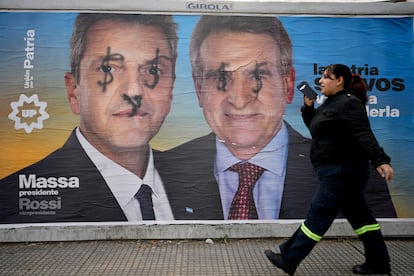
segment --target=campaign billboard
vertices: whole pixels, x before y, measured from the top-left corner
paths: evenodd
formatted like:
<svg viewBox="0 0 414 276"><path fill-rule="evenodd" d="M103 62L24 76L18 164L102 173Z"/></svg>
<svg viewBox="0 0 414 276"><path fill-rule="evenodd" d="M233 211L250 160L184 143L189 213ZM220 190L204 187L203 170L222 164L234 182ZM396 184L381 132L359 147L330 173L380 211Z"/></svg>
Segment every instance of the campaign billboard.
<svg viewBox="0 0 414 276"><path fill-rule="evenodd" d="M328 64L344 64L364 79L368 89L368 100L365 107L373 131L380 145L391 158L396 177L387 183L373 168L366 192L367 201L378 218L414 218L414 173L410 165L414 162L414 111L413 18L409 16L368 17L211 15L207 24L196 33L194 28L203 15L183 14L94 13L81 15L77 12L0 12L1 30L0 118L1 144L0 167L0 223L143 221L146 211L140 197L149 192L139 187L148 187L153 207L149 218L162 221L185 220L231 220L231 206L238 188L238 174L223 167L233 162L249 160L267 165L252 189L257 219L291 219L304 218L317 184L310 157L311 135L301 116L304 95L295 87L304 80L317 92L316 106L322 105L325 99L321 94L319 80ZM213 28L217 22L224 22L231 27L223 34ZM236 127L219 117L238 117L240 124ZM200 69L207 64L214 68L201 77ZM270 29L263 32L246 31L255 28ZM207 33L210 47L200 37ZM261 114L259 119L250 117L252 113ZM208 94L201 87L217 91Z"/></svg>

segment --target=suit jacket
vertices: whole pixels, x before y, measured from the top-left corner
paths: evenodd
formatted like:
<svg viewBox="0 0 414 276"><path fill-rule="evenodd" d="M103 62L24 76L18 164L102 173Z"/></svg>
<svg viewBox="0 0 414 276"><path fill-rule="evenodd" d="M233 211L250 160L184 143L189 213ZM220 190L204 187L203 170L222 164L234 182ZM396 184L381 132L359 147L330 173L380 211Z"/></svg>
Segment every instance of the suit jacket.
<svg viewBox="0 0 414 276"><path fill-rule="evenodd" d="M74 130L68 139L62 147L38 162L27 167L5 178L0 181L0 223L22 223L45 222L88 222L111 221L127 221L126 217L103 177L83 149L76 136ZM19 189L19 185L32 187ZM154 159L158 153L154 150ZM53 193L48 195L44 194L46 192Z"/></svg>
<svg viewBox="0 0 414 276"><path fill-rule="evenodd" d="M214 133L197 138L163 153L166 162L159 167L175 218L179 220L206 220L215 219L220 220L224 219L219 190L214 174L214 166L216 151L216 139ZM289 143L286 174L279 219L288 219L305 218L313 195L317 188L317 183L315 173L310 161L309 153L311 140L301 135L285 122L288 129ZM373 170L371 177L366 189L367 202L377 217L396 217L395 210L385 181Z"/></svg>

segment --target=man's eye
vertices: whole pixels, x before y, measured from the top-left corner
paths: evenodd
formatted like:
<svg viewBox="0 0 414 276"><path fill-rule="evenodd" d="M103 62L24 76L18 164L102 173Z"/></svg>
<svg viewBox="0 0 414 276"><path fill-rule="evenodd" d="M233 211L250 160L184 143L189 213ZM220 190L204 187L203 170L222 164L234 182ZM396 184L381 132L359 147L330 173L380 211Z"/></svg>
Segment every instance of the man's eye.
<svg viewBox="0 0 414 276"><path fill-rule="evenodd" d="M159 71L158 66L151 66L151 68L149 70L150 75L159 75L160 73L160 69Z"/></svg>
<svg viewBox="0 0 414 276"><path fill-rule="evenodd" d="M109 65L102 65L101 67L100 65L100 70L105 73L110 73L112 71L112 67Z"/></svg>
<svg viewBox="0 0 414 276"><path fill-rule="evenodd" d="M160 71L158 67L154 66L152 66L148 71L149 74L154 75L160 75L161 72Z"/></svg>
<svg viewBox="0 0 414 276"><path fill-rule="evenodd" d="M258 70L252 73L252 78L257 81L262 80L268 76L270 76L270 72L266 70Z"/></svg>
<svg viewBox="0 0 414 276"><path fill-rule="evenodd" d="M146 67L141 67L139 70L139 72L142 74L151 75L155 76L153 75L160 75L161 73L161 71L158 67L154 66L144 66Z"/></svg>
<svg viewBox="0 0 414 276"><path fill-rule="evenodd" d="M120 72L122 70L122 66L120 66L113 64L112 65L106 64L107 65L102 65L97 69L101 72L105 73L109 73Z"/></svg>

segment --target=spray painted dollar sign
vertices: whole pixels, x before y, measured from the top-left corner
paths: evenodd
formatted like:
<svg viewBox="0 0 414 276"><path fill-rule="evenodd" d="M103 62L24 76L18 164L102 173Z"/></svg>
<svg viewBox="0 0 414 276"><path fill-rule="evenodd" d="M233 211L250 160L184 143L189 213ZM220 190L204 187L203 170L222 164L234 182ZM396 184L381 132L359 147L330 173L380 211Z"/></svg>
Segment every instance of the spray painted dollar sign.
<svg viewBox="0 0 414 276"><path fill-rule="evenodd" d="M98 85L102 86L102 91L105 92L108 84L112 83L113 79L112 71L111 73L112 68L109 64L110 61L123 61L124 59L123 55L117 54L112 54L111 56L110 51L111 51L110 47L107 47L107 52L106 56L102 59L101 65L100 67L104 74L104 80L102 81L98 81Z"/></svg>
<svg viewBox="0 0 414 276"><path fill-rule="evenodd" d="M256 81L256 88L253 89L253 92L257 94L261 90L263 85L263 81L262 79L260 67L264 64L262 63L258 64L257 63L254 72L254 77Z"/></svg>
<svg viewBox="0 0 414 276"><path fill-rule="evenodd" d="M221 63L221 65L218 70L219 75L218 77L217 90L222 91L226 91L227 82L226 75L225 67L228 65L224 63Z"/></svg>
<svg viewBox="0 0 414 276"><path fill-rule="evenodd" d="M159 50L157 47L156 52L156 56L151 62L151 67L149 71L150 75L152 75L154 78L152 83L148 83L148 81L145 81L144 85L153 90L158 83L159 81L159 72L158 68L159 60Z"/></svg>

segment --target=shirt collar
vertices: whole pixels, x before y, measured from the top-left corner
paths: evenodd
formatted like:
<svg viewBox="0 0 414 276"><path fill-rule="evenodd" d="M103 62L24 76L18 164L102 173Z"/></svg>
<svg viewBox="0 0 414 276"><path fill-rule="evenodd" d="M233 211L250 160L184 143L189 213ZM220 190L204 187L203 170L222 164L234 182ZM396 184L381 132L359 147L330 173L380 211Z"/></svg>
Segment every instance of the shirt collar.
<svg viewBox="0 0 414 276"><path fill-rule="evenodd" d="M285 164L281 161L286 160L288 149L288 132L286 127L284 123L282 123L281 129L263 149L249 160L247 161L259 166L266 170L278 175L282 175ZM216 137L216 149L218 154L216 154L216 160L217 168L218 172L223 172L233 165L242 161L233 155L225 145Z"/></svg>
<svg viewBox="0 0 414 276"><path fill-rule="evenodd" d="M154 183L155 172L152 149L149 149L149 158L146 171L143 179L142 179L110 159L97 150L94 146L89 143L77 127L76 132L78 140L89 157L104 178L109 187L121 206L125 206L138 190L142 184L146 184L151 187L156 197L157 195L157 187Z"/></svg>

